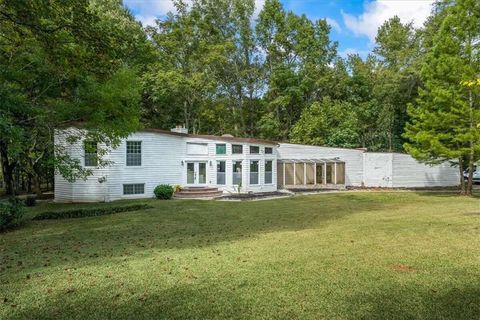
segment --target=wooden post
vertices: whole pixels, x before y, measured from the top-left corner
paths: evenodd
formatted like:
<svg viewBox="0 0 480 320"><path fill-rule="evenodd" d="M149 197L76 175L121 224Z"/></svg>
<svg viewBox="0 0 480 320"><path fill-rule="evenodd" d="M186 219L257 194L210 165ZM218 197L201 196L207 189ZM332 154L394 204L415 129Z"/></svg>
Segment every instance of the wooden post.
<svg viewBox="0 0 480 320"><path fill-rule="evenodd" d="M324 172L322 179L323 180L322 182L325 186L326 182L326 178L327 168L327 164L325 161L322 166L323 170L323 174Z"/></svg>
<svg viewBox="0 0 480 320"><path fill-rule="evenodd" d="M317 176L316 172L317 168L317 164L315 162L314 165L314 185L318 184L317 183Z"/></svg>
<svg viewBox="0 0 480 320"><path fill-rule="evenodd" d="M295 186L296 184L296 164L297 163L293 162L293 173L294 175L293 180Z"/></svg>
<svg viewBox="0 0 480 320"><path fill-rule="evenodd" d="M337 184L337 164L335 161L334 166L334 184Z"/></svg>

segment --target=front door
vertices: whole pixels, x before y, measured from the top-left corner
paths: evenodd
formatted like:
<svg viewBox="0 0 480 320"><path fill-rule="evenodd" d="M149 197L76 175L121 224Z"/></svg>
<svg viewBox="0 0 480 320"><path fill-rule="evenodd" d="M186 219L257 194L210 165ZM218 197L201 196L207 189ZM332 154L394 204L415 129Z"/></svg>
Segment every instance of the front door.
<svg viewBox="0 0 480 320"><path fill-rule="evenodd" d="M205 185L206 183L206 162L188 162L186 163L187 171L187 184L190 185Z"/></svg>

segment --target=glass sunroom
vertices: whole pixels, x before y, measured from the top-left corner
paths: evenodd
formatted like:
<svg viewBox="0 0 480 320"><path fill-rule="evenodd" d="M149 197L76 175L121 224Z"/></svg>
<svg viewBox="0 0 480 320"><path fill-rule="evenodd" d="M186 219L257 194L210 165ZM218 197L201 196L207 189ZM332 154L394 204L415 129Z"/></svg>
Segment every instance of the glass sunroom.
<svg viewBox="0 0 480 320"><path fill-rule="evenodd" d="M279 189L310 188L345 188L345 162L337 159L282 159L277 166L277 183Z"/></svg>

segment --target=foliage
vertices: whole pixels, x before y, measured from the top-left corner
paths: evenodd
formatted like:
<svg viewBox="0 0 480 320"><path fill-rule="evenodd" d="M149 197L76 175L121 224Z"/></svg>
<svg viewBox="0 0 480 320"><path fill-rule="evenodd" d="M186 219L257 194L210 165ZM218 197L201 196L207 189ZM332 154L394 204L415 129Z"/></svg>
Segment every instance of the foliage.
<svg viewBox="0 0 480 320"><path fill-rule="evenodd" d="M0 231L4 231L11 228L17 226L24 214L24 203L17 198L12 197L8 201L0 202Z"/></svg>
<svg viewBox="0 0 480 320"><path fill-rule="evenodd" d="M71 210L46 211L42 212L34 217L34 220L64 219L73 218L77 218L97 216L108 215L118 213L135 211L144 210L152 208L149 204L130 204L128 205L121 205L111 206L92 208L83 208Z"/></svg>
<svg viewBox="0 0 480 320"><path fill-rule="evenodd" d="M64 150L54 150L53 137L55 130L73 121L83 123L86 128L92 129L91 134L97 141L114 146L118 140L139 127L140 103L140 88L136 70L141 70L139 57L144 58L149 51L145 35L140 26L118 0L98 1L82 0L53 2L44 0L30 2L5 0L0 5L0 28L2 32L0 39L0 124L0 154L4 178L7 183L7 193L13 193L13 175L15 170L24 170L35 179L36 193L41 193L39 179L41 171L54 167L59 173L73 179L90 174L77 165Z"/></svg>
<svg viewBox="0 0 480 320"><path fill-rule="evenodd" d="M154 193L157 199L168 200L172 198L174 192L174 188L172 186L164 184L160 185L159 185L154 189Z"/></svg>
<svg viewBox="0 0 480 320"><path fill-rule="evenodd" d="M25 205L28 207L32 207L36 205L36 196L34 196L28 195L25 199Z"/></svg>
<svg viewBox="0 0 480 320"><path fill-rule="evenodd" d="M444 161L450 161L458 165L461 173L467 166L471 172L473 165L480 157L480 131L478 127L480 120L480 100L474 98L475 94L475 87L467 85L480 74L480 31L478 27L480 23L480 17L472 13L480 11L480 4L473 0L463 0L444 8L445 14L439 15L440 22L434 20L430 23L439 23L439 28L431 37L432 48L425 56L422 66L421 75L424 85L419 91L420 95L415 104L410 104L408 110L411 120L406 128L405 135L409 140L405 145L405 149L416 158L427 163L436 163ZM463 188L466 194L472 194L472 178L470 174L467 188Z"/></svg>
<svg viewBox="0 0 480 320"><path fill-rule="evenodd" d="M324 98L320 103L315 102L303 111L301 117L292 129L291 140L295 143L347 147L355 147L358 140L358 122L355 112L350 103L339 101L333 101L329 98Z"/></svg>

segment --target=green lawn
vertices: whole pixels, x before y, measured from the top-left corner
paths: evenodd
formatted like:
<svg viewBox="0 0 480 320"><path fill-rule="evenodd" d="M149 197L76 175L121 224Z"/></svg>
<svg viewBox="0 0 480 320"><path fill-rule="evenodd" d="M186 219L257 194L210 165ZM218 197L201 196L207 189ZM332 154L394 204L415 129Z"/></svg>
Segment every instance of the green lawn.
<svg viewBox="0 0 480 320"><path fill-rule="evenodd" d="M0 319L133 319L223 319L480 319L480 199L458 197L452 194L403 192L389 193L351 192L252 202L174 201L146 201L155 209L97 217L51 221L30 221L24 227L0 235ZM30 213L30 217L39 211L66 206L50 204L36 207Z"/></svg>

